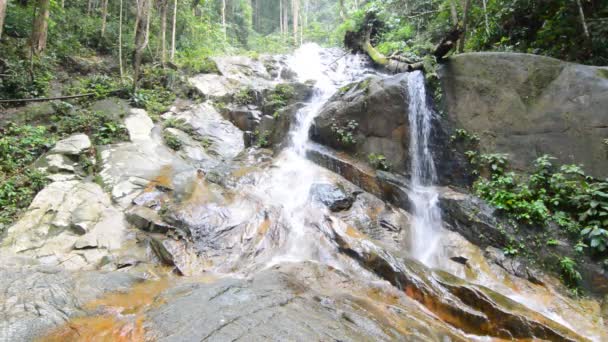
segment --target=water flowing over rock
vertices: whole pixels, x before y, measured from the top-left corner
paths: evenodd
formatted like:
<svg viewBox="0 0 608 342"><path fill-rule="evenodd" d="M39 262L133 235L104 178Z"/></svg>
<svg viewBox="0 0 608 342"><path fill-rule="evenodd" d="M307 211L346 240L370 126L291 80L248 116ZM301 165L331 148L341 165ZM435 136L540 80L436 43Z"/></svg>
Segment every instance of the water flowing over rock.
<svg viewBox="0 0 608 342"><path fill-rule="evenodd" d="M422 74L388 76L375 74L361 56L345 55L342 50L305 45L292 56L215 58L220 73L193 77L192 81L206 97L201 103L179 102L155 124L143 110L132 109L124 120L131 141L105 146L92 146L100 155L98 167L103 187L86 179L53 182L40 192L23 217L9 230L0 250L0 298L9 304L0 306L0 339L19 340L46 339L52 341L110 339L173 341L229 340L450 341L486 340L491 338L569 341L602 340L606 338L599 303L562 296L563 287L551 276L506 259L484 244L481 249L467 241L477 228L494 229L496 220L480 203L478 217L464 212L479 205L473 198L445 187L433 187L436 181L467 184L457 156L449 156L447 131L427 100ZM429 238L420 239L420 228L441 239L441 254L436 253L432 269L419 261L421 248L432 252ZM272 98L278 84L302 88L278 110ZM349 147L337 142L335 134L352 120L358 121L351 133L356 143ZM388 171L375 169L366 161L369 153L384 154L393 165ZM250 87L255 101L245 107L233 97L244 87ZM89 149L81 147L55 154L69 159ZM444 216L422 221L423 216L438 209L442 207ZM164 135L169 133L179 142L170 149Z"/></svg>

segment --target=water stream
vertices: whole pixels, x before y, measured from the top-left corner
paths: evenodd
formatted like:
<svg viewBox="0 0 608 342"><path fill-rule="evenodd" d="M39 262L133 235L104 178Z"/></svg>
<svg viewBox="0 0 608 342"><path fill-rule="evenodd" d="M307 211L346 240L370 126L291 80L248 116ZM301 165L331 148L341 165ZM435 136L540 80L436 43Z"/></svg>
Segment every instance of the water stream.
<svg viewBox="0 0 608 342"><path fill-rule="evenodd" d="M442 224L441 213L438 203L438 194L433 186L437 180L436 170L429 144L432 126L432 120L435 113L428 104L423 73L416 70L408 75L408 95L409 105L408 118L410 126L410 144L409 148L411 164L410 168L411 176L411 187L408 193L413 211L413 221L412 228L413 232L412 251L413 256L429 266L435 264L440 257L438 247L440 240Z"/></svg>

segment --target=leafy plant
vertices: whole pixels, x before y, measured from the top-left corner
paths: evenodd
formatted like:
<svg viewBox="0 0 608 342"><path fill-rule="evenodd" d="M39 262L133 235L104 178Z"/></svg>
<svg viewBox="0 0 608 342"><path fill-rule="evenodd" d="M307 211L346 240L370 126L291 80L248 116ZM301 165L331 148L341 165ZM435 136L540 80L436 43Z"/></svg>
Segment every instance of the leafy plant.
<svg viewBox="0 0 608 342"><path fill-rule="evenodd" d="M234 100L237 104L244 105L253 104L255 101L255 93L253 89L248 87L247 87L240 89L234 96Z"/></svg>
<svg viewBox="0 0 608 342"><path fill-rule="evenodd" d="M577 287L578 283L582 278L580 274L577 269L577 263L572 259L568 257L562 257L559 262L560 267L563 278L567 285L571 287Z"/></svg>
<svg viewBox="0 0 608 342"><path fill-rule="evenodd" d="M182 145L183 145L179 138L170 132L166 130L164 131L163 132L163 138L166 145L172 149L177 151L177 150L181 149Z"/></svg>
<svg viewBox="0 0 608 342"><path fill-rule="evenodd" d="M374 168L385 171L389 171L391 168L391 163L387 161L385 156L381 154L378 154L372 153L368 155L368 160L369 162Z"/></svg>
<svg viewBox="0 0 608 342"><path fill-rule="evenodd" d="M259 148L269 147L270 145L270 141L268 140L269 136L269 132L265 131L261 132L257 129L254 133L255 142L255 146Z"/></svg>
<svg viewBox="0 0 608 342"><path fill-rule="evenodd" d="M331 130L336 134L337 140L341 143L345 145L354 145L357 141L354 135L358 127L358 123L354 120L350 120L344 125L338 125L336 121L332 118Z"/></svg>

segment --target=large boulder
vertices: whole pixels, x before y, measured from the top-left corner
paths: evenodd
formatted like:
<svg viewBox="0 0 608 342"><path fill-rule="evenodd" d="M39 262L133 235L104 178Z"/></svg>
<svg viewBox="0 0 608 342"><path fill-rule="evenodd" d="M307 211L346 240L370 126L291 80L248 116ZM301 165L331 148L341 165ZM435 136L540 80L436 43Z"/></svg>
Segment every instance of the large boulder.
<svg viewBox="0 0 608 342"><path fill-rule="evenodd" d="M324 106L314 121L311 131L312 140L337 149L347 150L365 157L372 153L384 155L396 168L403 170L407 162L409 143L409 126L407 113L408 105L407 82L407 74L401 74L393 77L383 78L376 76L372 76L360 82L348 85L340 89Z"/></svg>
<svg viewBox="0 0 608 342"><path fill-rule="evenodd" d="M410 141L408 80L409 74L404 73L389 77L372 76L363 80L343 87L327 101L314 121L310 133L312 140L334 149L347 152L361 160L367 161L374 157L383 156L388 163L388 167L394 172L408 174L410 169L409 147ZM449 138L451 126L438 115L433 115L431 119L431 138L428 144L434 155L439 182L443 184L469 184L471 181L467 171L467 164L462 154L450 148Z"/></svg>
<svg viewBox="0 0 608 342"><path fill-rule="evenodd" d="M587 171L597 177L608 177L607 145L603 142L608 136L608 68L581 65L564 62L548 57L515 53L467 53L450 57L440 71L447 111L457 126L479 135L481 151L509 153L513 165L521 169L529 168L532 160L544 154L550 154L556 157L563 163L582 163Z"/></svg>
<svg viewBox="0 0 608 342"><path fill-rule="evenodd" d="M77 270L98 268L101 264L102 260L116 254L128 238L127 225L123 215L112 203L108 195L96 183L80 181L53 182L39 192L20 220L7 229L7 235L0 246L5 251L38 259L44 265L61 266L67 269Z"/></svg>
<svg viewBox="0 0 608 342"><path fill-rule="evenodd" d="M0 307L0 341L30 341L43 340L48 330L65 323L72 317L83 315L86 311L85 304L109 291L126 291L134 284L141 280L127 273L119 272L92 272L72 273L57 267L42 266L30 260L22 258L8 258L2 257L0 269L0 299L3 303Z"/></svg>

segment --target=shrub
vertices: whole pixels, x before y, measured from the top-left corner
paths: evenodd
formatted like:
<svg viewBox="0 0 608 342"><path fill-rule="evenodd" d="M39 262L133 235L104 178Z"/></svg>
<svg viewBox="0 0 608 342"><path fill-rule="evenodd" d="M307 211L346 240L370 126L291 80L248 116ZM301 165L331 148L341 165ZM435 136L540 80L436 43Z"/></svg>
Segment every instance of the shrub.
<svg viewBox="0 0 608 342"><path fill-rule="evenodd" d="M388 171L391 169L391 163L387 161L385 156L381 154L378 154L372 153L368 155L368 160L371 165L375 168L379 170Z"/></svg>
<svg viewBox="0 0 608 342"><path fill-rule="evenodd" d="M167 145L169 147L174 150L179 150L182 146L182 142L178 139L179 138L170 132L165 130L164 132L163 130L163 137L164 141Z"/></svg>

